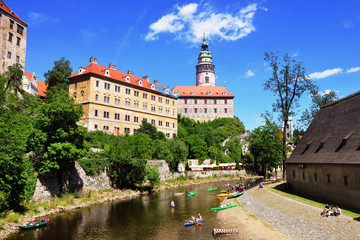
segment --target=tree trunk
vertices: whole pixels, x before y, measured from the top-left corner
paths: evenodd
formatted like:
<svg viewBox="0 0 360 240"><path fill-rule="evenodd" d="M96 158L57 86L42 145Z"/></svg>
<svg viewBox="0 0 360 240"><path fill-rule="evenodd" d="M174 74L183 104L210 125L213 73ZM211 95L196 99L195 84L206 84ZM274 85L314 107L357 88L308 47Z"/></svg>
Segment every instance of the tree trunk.
<svg viewBox="0 0 360 240"><path fill-rule="evenodd" d="M283 170L282 179L285 180L286 171L286 167L285 163L286 159L286 145L287 129L288 117L285 117L284 121L283 134L283 150L282 148L283 152Z"/></svg>

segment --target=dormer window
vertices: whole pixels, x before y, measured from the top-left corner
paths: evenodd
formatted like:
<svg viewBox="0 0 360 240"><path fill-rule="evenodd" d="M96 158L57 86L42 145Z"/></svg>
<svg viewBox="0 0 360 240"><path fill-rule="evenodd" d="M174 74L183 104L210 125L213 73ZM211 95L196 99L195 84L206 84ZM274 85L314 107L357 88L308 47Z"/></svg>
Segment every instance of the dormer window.
<svg viewBox="0 0 360 240"><path fill-rule="evenodd" d="M130 82L130 77L128 76L126 76L125 79L126 82Z"/></svg>
<svg viewBox="0 0 360 240"><path fill-rule="evenodd" d="M153 83L151 86L152 91L153 90L155 89L155 85Z"/></svg>
<svg viewBox="0 0 360 240"><path fill-rule="evenodd" d="M167 94L169 94L169 89L166 89L165 92Z"/></svg>
<svg viewBox="0 0 360 240"><path fill-rule="evenodd" d="M194 95L195 93L194 89L192 92L191 90L191 95Z"/></svg>
<svg viewBox="0 0 360 240"><path fill-rule="evenodd" d="M85 68L80 67L79 70L79 74L82 74L85 70Z"/></svg>
<svg viewBox="0 0 360 240"><path fill-rule="evenodd" d="M106 69L105 72L105 76L106 76L110 77L110 73L109 69Z"/></svg>
<svg viewBox="0 0 360 240"><path fill-rule="evenodd" d="M176 89L175 94L178 95L179 93L178 89L177 91Z"/></svg>
<svg viewBox="0 0 360 240"><path fill-rule="evenodd" d="M222 95L226 95L227 93L225 90L222 94Z"/></svg>
<svg viewBox="0 0 360 240"><path fill-rule="evenodd" d="M211 91L209 91L205 94L210 95L211 95Z"/></svg>
<svg viewBox="0 0 360 240"><path fill-rule="evenodd" d="M138 86L143 86L143 84L142 80L139 80L138 84L140 85Z"/></svg>

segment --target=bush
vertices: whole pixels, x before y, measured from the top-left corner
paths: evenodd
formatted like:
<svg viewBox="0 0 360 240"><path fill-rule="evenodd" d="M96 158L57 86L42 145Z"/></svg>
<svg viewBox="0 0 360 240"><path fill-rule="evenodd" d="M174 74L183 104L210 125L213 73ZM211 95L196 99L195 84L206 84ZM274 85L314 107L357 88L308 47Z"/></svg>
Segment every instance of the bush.
<svg viewBox="0 0 360 240"><path fill-rule="evenodd" d="M104 171L111 164L105 159L79 159L78 161L80 165L84 170L87 175L93 176L98 174Z"/></svg>

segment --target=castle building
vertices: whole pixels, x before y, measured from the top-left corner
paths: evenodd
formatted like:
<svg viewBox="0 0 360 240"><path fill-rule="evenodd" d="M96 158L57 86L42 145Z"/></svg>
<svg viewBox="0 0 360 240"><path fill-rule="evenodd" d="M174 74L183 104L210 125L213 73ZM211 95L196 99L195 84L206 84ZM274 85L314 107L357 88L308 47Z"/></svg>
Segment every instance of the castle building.
<svg viewBox="0 0 360 240"><path fill-rule="evenodd" d="M41 99L46 97L46 92L47 86L45 82L39 81L35 72L34 73L24 72L24 75L22 81L22 88L23 88L25 92L29 93L31 95L39 95Z"/></svg>
<svg viewBox="0 0 360 240"><path fill-rule="evenodd" d="M164 88L156 79L153 84L146 75L142 78L136 77L132 71L125 73L118 71L115 65L110 63L108 68L97 64L97 59L90 57L90 65L84 68L80 67L78 71L69 77L69 93L77 102L82 104L84 113L80 120L80 124L86 127L89 131L100 130L112 134L132 134L137 133L143 119L157 127L157 130L163 132L168 138L172 138L177 132L177 98L168 88Z"/></svg>
<svg viewBox="0 0 360 240"><path fill-rule="evenodd" d="M234 95L227 90L225 86L215 86L215 74L214 70L215 66L212 62L212 56L204 37L201 49L196 67L196 86L177 86L172 89L172 92L178 96L178 113L189 118L202 122L215 119L216 118L233 117L233 103Z"/></svg>
<svg viewBox="0 0 360 240"><path fill-rule="evenodd" d="M0 0L0 36L1 34L0 43L0 73L6 72L8 67L16 63L21 64L25 69L26 43L27 27L28 25L7 6L4 2Z"/></svg>

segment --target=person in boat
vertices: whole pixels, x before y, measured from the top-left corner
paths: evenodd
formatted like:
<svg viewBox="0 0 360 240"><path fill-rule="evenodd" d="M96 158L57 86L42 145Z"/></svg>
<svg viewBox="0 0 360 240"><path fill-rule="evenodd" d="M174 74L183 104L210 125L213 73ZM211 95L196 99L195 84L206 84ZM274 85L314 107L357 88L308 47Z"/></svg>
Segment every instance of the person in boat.
<svg viewBox="0 0 360 240"><path fill-rule="evenodd" d="M191 218L190 222L195 222L196 220L194 216L191 216Z"/></svg>
<svg viewBox="0 0 360 240"><path fill-rule="evenodd" d="M171 201L170 205L173 206L175 205L174 201Z"/></svg>
<svg viewBox="0 0 360 240"><path fill-rule="evenodd" d="M199 212L196 218L196 221L198 221L202 220L202 216L200 214Z"/></svg>

